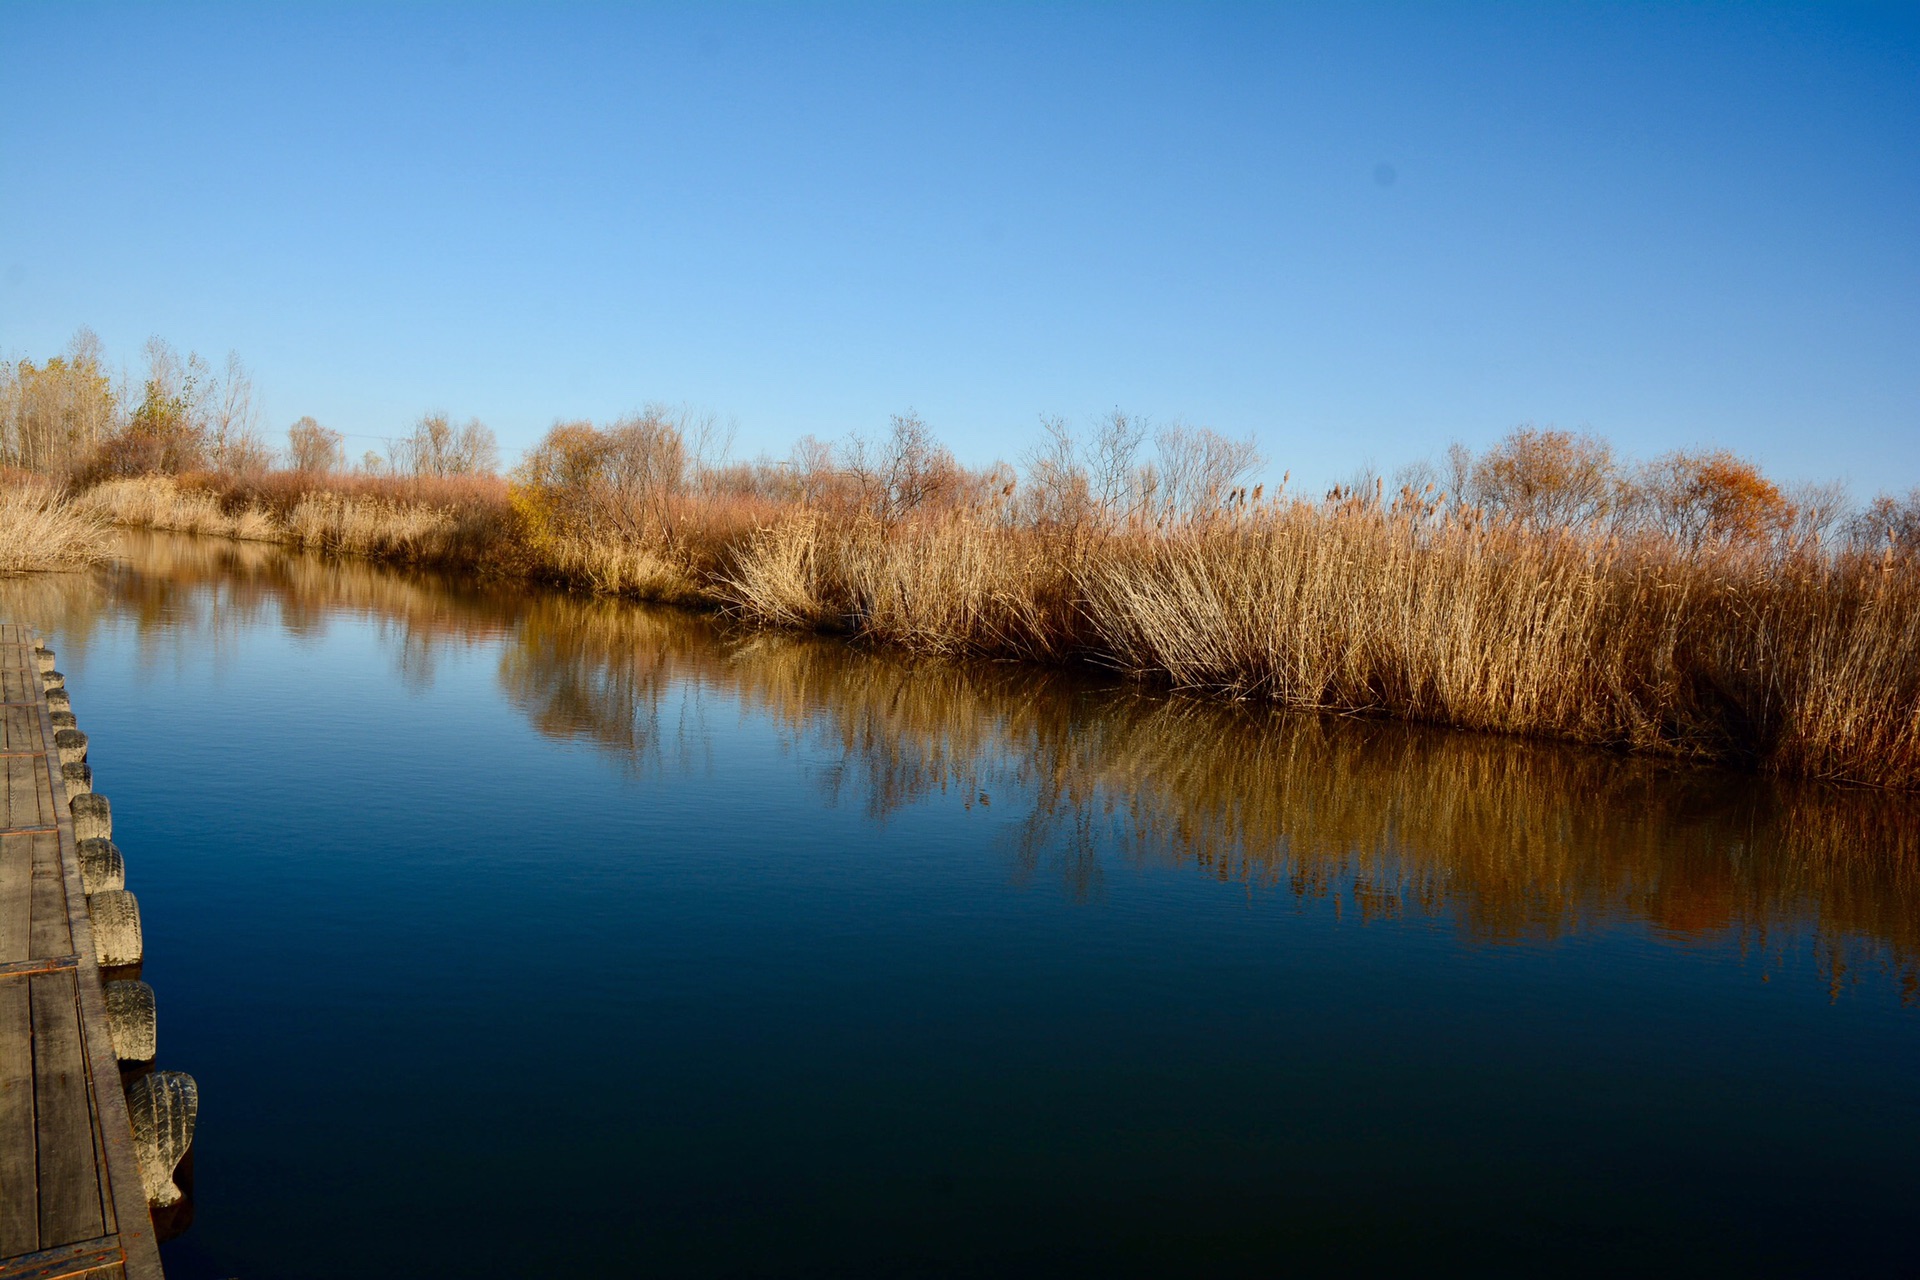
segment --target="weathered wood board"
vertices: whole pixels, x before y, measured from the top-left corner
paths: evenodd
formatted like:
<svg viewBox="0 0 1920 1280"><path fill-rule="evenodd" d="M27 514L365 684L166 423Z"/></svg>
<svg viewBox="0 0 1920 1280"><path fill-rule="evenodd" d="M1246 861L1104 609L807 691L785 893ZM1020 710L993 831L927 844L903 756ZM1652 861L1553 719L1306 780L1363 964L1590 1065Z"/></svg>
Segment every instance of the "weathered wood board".
<svg viewBox="0 0 1920 1280"><path fill-rule="evenodd" d="M30 630L0 624L0 1280L106 1277L157 1280L163 1275L134 1152L124 1096L108 1033L103 995L59 764Z"/></svg>

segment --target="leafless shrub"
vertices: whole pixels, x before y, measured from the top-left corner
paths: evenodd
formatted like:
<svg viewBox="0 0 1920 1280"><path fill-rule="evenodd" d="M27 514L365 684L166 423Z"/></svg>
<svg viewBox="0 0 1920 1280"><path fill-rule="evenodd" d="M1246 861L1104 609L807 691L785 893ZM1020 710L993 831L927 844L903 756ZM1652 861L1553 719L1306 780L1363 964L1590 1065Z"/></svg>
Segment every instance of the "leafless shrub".
<svg viewBox="0 0 1920 1280"><path fill-rule="evenodd" d="M833 446L810 434L802 437L793 447L787 465L797 501L809 506L824 505L836 491L839 473Z"/></svg>
<svg viewBox="0 0 1920 1280"><path fill-rule="evenodd" d="M1148 430L1146 421L1116 408L1097 424L1089 454L1088 473L1090 496L1103 524L1112 528L1140 517L1144 503L1158 490L1158 471L1150 469L1144 483L1137 457Z"/></svg>
<svg viewBox="0 0 1920 1280"><path fill-rule="evenodd" d="M1866 510L1857 514L1847 525L1848 536L1856 547L1872 555L1888 555L1920 559L1920 485L1900 498L1883 494L1877 497Z"/></svg>
<svg viewBox="0 0 1920 1280"><path fill-rule="evenodd" d="M1561 530L1602 525L1610 518L1620 498L1621 479L1610 445L1590 435L1528 426L1518 428L1472 463L1464 476L1461 492L1468 500L1532 528Z"/></svg>
<svg viewBox="0 0 1920 1280"><path fill-rule="evenodd" d="M918 512L951 507L961 495L964 475L950 452L939 444L920 415L910 410L892 415L887 433L876 442L855 433L835 454L840 486L849 492L858 513L890 526Z"/></svg>
<svg viewBox="0 0 1920 1280"><path fill-rule="evenodd" d="M1787 546L1801 549L1825 546L1846 529L1853 507L1847 485L1842 481L1802 483L1784 492L1792 514L1787 540Z"/></svg>
<svg viewBox="0 0 1920 1280"><path fill-rule="evenodd" d="M1713 547L1754 546L1786 536L1794 526L1795 509L1782 492L1751 463L1726 450L1670 452L1641 467L1634 477L1631 504L1658 532L1689 553Z"/></svg>

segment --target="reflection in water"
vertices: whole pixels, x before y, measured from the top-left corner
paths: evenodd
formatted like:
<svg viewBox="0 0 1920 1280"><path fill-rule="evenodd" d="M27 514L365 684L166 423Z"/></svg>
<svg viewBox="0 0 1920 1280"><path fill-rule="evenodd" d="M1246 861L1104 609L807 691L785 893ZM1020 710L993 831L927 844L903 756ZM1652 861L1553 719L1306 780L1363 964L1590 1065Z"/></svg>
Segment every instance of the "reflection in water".
<svg viewBox="0 0 1920 1280"><path fill-rule="evenodd" d="M833 641L733 631L720 621L619 603L463 584L248 545L128 533L124 558L92 574L0 580L0 615L59 629L65 645L82 652L96 627L130 620L148 662L188 644L219 651L262 622L311 636L341 613L371 620L410 687L429 685L446 646L499 645L503 691L541 734L591 743L633 768L691 768L684 725L663 725L663 709L688 686L741 701L835 763L817 776L829 799L861 794L875 820L942 792L1007 811L1015 875L1063 877L1077 895L1100 895L1102 855L1186 864L1216 878L1286 893L1362 920L1423 916L1485 941L1547 941L1619 921L1643 921L1659 939L1722 942L1777 963L1804 942L1837 995L1864 975L1890 975L1906 1002L1920 1002L1920 823L1911 797L1762 780L1571 748L1157 696L1025 668L936 664L854 652Z"/></svg>

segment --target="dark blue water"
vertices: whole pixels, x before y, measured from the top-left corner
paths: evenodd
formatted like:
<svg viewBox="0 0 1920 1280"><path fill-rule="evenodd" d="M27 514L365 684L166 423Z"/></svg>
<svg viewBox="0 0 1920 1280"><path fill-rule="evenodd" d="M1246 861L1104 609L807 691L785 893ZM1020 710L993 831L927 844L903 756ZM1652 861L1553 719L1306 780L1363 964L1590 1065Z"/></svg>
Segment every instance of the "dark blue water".
<svg viewBox="0 0 1920 1280"><path fill-rule="evenodd" d="M349 1276L1239 1274L1335 1270L1907 1274L1920 1262L1920 824L1913 799L1797 788L1560 748L1207 706L1051 675L918 664L627 606L456 585L227 545L143 537L98 575L0 583L0 612L51 631L142 908L163 1066L191 1071L202 1088L190 1230L164 1250L173 1279Z"/></svg>

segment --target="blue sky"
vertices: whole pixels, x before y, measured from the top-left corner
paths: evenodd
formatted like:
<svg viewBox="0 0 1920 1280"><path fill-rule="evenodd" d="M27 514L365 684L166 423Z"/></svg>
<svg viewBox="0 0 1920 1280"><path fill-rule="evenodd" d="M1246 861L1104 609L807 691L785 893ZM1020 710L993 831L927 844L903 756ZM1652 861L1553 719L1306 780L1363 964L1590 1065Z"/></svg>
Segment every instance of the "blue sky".
<svg viewBox="0 0 1920 1280"><path fill-rule="evenodd" d="M111 7L9 4L0 15L0 351L50 355L83 323L129 364L150 333L217 358L236 348L254 370L274 432L304 413L361 438L397 434L430 407L489 422L511 452L559 417L606 419L650 401L697 404L738 422L737 453L784 452L796 437L882 429L891 411L916 408L968 463L1020 455L1044 412L1083 422L1114 407L1257 437L1272 466L1315 483L1496 437L1520 422L1593 429L1639 455L1703 443L1739 448L1785 479L1847 477L1861 494L1920 483L1920 8L1600 5L335 6Z"/></svg>

